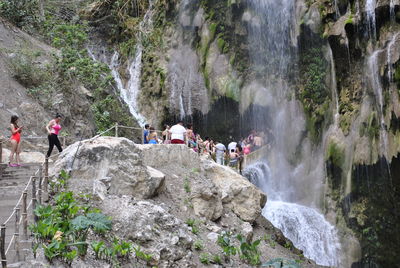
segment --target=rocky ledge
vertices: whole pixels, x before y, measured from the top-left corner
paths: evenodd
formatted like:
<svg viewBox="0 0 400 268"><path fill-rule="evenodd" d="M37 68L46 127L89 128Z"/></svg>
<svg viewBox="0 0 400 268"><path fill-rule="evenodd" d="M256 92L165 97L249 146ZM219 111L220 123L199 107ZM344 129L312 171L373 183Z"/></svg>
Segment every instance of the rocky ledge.
<svg viewBox="0 0 400 268"><path fill-rule="evenodd" d="M55 181L62 170L69 171L71 176L68 182L68 189L79 195L90 195L92 205L101 209L104 214L112 217L114 235L122 239L131 241L141 246L146 253L152 256L151 265L159 267L202 267L207 265L201 262L201 256L224 255L217 242L218 236L226 230L236 234L242 234L249 243L257 239L261 240L258 249L263 263L273 258L285 258L295 260L301 263L301 267L319 267L302 256L301 252L261 215L261 211L267 200L266 195L258 189L246 179L229 168L216 164L206 156L201 156L182 145L138 145L125 138L102 137L95 140L88 140L74 144L65 149L50 171L51 178ZM85 265L86 266L108 267L108 264L95 260L88 255L84 262L80 260L74 261L73 266ZM237 255L220 267L246 267L251 266ZM40 261L46 262L43 257Z"/></svg>

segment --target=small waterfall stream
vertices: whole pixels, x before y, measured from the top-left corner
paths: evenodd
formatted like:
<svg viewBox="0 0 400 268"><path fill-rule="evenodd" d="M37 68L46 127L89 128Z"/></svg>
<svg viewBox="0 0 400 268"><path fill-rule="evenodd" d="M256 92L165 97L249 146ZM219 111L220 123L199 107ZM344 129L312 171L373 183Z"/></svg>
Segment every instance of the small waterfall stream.
<svg viewBox="0 0 400 268"><path fill-rule="evenodd" d="M129 62L128 70L129 72L129 79L124 85L123 81L119 72L120 64L120 55L116 50L111 57L107 56L106 50L104 48L94 47L87 47L88 53L92 58L94 60L102 62L106 64L109 68L116 84L119 93L121 97L128 106L129 110L132 115L137 121L139 125L143 127L146 121L146 119L138 112L137 101L137 97L139 92L140 86L141 58L142 51L140 46L137 46L136 53L135 57Z"/></svg>
<svg viewBox="0 0 400 268"><path fill-rule="evenodd" d="M388 160L388 150L389 152L388 143L388 135L385 122L384 115L384 102L383 89L379 69L379 59L380 55L386 51L383 50L375 50L372 54L368 59L368 69L370 86L376 96L377 104L378 118L380 126L380 150L386 157Z"/></svg>
<svg viewBox="0 0 400 268"><path fill-rule="evenodd" d="M369 35L373 40L376 40L376 21L375 12L376 4L376 0L367 0L365 5L365 9L367 16L367 23Z"/></svg>

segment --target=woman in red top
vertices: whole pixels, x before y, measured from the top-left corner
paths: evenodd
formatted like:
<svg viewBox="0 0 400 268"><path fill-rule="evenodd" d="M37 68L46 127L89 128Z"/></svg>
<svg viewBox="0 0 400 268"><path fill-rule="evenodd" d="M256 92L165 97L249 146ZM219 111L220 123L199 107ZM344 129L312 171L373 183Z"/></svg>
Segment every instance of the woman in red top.
<svg viewBox="0 0 400 268"><path fill-rule="evenodd" d="M11 150L9 160L9 166L13 167L20 166L20 157L21 143L21 139L22 125L20 128L18 125L18 116L14 115L11 118L11 126L10 124L11 134L12 134L10 139L11 143ZM14 157L14 153L15 155L15 163L13 163Z"/></svg>

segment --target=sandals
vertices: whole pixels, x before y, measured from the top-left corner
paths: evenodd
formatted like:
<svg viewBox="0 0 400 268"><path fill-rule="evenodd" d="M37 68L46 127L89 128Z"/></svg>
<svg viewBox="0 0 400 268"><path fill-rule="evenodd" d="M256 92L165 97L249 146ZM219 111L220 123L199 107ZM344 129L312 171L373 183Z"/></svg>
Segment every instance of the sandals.
<svg viewBox="0 0 400 268"><path fill-rule="evenodd" d="M20 165L16 164L13 164L9 163L8 166L11 167L16 167Z"/></svg>

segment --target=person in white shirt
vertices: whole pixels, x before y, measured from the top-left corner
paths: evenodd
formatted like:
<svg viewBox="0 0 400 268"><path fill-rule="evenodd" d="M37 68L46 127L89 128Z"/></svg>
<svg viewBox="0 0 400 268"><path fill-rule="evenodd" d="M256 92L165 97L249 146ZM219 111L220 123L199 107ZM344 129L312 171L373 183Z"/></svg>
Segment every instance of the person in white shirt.
<svg viewBox="0 0 400 268"><path fill-rule="evenodd" d="M228 145L228 150L230 153L232 149L236 150L237 144L237 143L232 141L232 143L231 141Z"/></svg>
<svg viewBox="0 0 400 268"><path fill-rule="evenodd" d="M172 126L169 130L169 132L171 135L171 144L185 144L186 139L186 135L187 131L186 130L183 126L183 122L181 121L179 121L176 125Z"/></svg>
<svg viewBox="0 0 400 268"><path fill-rule="evenodd" d="M219 142L217 142L216 146L215 144L216 161L219 164L224 165L224 158L226 150L226 149L225 145Z"/></svg>

